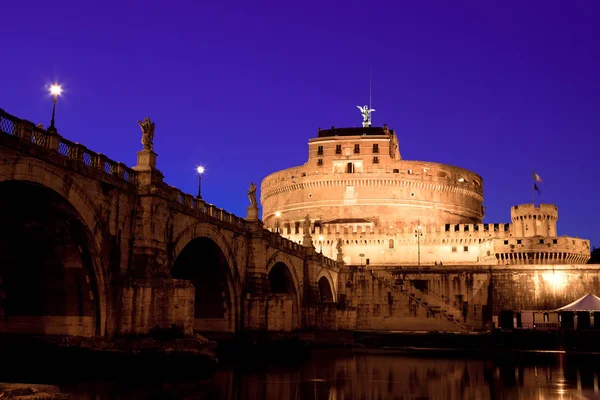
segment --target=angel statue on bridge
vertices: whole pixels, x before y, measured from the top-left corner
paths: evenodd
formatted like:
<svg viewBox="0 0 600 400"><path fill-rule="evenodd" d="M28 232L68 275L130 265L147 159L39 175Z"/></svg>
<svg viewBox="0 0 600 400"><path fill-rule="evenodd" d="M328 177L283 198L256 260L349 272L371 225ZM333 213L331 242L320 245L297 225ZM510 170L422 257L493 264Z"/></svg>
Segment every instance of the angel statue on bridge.
<svg viewBox="0 0 600 400"><path fill-rule="evenodd" d="M155 123L151 121L149 117L145 117L143 122L138 120L138 124L139 124L142 131L142 138L141 142L143 145L144 150L153 150L153 141L155 129Z"/></svg>
<svg viewBox="0 0 600 400"><path fill-rule="evenodd" d="M342 254L342 250L343 242L341 238L339 238L337 239L336 248L338 253L341 254Z"/></svg>
<svg viewBox="0 0 600 400"><path fill-rule="evenodd" d="M251 204L251 206L257 208L256 190L256 186L252 181L250 184L249 190L248 188L247 194Z"/></svg>

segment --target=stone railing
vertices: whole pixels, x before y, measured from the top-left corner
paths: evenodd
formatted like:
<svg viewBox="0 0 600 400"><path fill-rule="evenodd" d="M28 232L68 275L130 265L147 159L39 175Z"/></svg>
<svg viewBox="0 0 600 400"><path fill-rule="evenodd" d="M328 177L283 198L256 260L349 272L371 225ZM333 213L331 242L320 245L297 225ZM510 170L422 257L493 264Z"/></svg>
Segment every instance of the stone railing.
<svg viewBox="0 0 600 400"><path fill-rule="evenodd" d="M336 261L323 255L324 254L319 254L319 261L322 266L328 269L335 270L339 270L339 267Z"/></svg>
<svg viewBox="0 0 600 400"><path fill-rule="evenodd" d="M56 133L39 128L29 121L23 120L13 116L0 109L0 134L17 137L27 142L52 151L65 158L77 161L91 168L98 169L109 175L115 176L129 183L137 184L137 176L135 171L121 163L111 160L102 154L94 152L82 145L68 140ZM170 192L171 200L190 209L244 229L247 227L244 219L188 194L182 193L178 188L167 186L167 190Z"/></svg>
<svg viewBox="0 0 600 400"><path fill-rule="evenodd" d="M115 176L129 183L136 184L136 175L134 171L123 164L112 160L102 154L91 151L81 144L69 141L58 134L54 132L50 132L36 126L31 122L17 118L0 109L0 133L11 136L17 137L27 142L52 151L68 159L77 161L91 168L98 169L109 175Z"/></svg>
<svg viewBox="0 0 600 400"><path fill-rule="evenodd" d="M301 245L291 240L284 237L277 233L272 232L267 229L263 229L263 234L266 239L271 247L275 247L281 249L288 249L296 252L300 252L304 253L304 247Z"/></svg>
<svg viewBox="0 0 600 400"><path fill-rule="evenodd" d="M246 229L246 220L216 206L212 204L207 203L203 200L189 194L184 193L176 187L167 186L170 190L171 200L199 213L204 214L216 219L236 226L242 229Z"/></svg>

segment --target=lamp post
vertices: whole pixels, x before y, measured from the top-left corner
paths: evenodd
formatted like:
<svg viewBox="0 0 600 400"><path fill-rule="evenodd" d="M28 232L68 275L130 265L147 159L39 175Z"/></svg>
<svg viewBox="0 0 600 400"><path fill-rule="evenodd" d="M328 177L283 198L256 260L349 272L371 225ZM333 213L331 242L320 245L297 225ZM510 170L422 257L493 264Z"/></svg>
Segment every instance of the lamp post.
<svg viewBox="0 0 600 400"><path fill-rule="evenodd" d="M281 213L280 211L276 211L275 215L276 219L276 233L279 233L279 228Z"/></svg>
<svg viewBox="0 0 600 400"><path fill-rule="evenodd" d="M420 221L418 221L418 225L416 230L415 231L415 237L417 238L418 252L418 264L420 267L420 237L423 235L421 231L422 231L422 228L420 224Z"/></svg>
<svg viewBox="0 0 600 400"><path fill-rule="evenodd" d="M53 102L52 115L50 125L47 130L52 132L56 132L57 131L54 124L55 122L55 112L57 100L58 96L62 93L62 89L61 86L56 83L50 86L50 94L51 94L53 98Z"/></svg>
<svg viewBox="0 0 600 400"><path fill-rule="evenodd" d="M323 251L323 249L322 251L324 237L323 235L319 235L320 248L320 252L322 255Z"/></svg>
<svg viewBox="0 0 600 400"><path fill-rule="evenodd" d="M198 179L198 192L197 197L198 199L202 199L201 193L201 189L202 175L204 173L205 169L203 166L199 166L197 167Z"/></svg>

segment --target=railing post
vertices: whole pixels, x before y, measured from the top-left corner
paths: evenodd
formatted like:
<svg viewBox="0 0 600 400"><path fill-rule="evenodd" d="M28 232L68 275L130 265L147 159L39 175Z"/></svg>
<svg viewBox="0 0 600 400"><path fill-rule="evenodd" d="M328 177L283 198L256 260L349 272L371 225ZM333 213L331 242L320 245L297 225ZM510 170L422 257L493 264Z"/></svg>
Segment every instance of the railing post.
<svg viewBox="0 0 600 400"><path fill-rule="evenodd" d="M47 132L48 141L47 145L48 149L53 151L58 152L60 144L61 138L62 137L58 134L53 132Z"/></svg>
<svg viewBox="0 0 600 400"><path fill-rule="evenodd" d="M97 153L96 156L96 164L94 167L101 170L101 171L105 172L105 164L108 159L106 156L100 153Z"/></svg>
<svg viewBox="0 0 600 400"><path fill-rule="evenodd" d="M34 124L30 122L25 120L21 120L18 124L18 128L16 131L17 136L24 140L28 142L31 142L31 138L33 129L34 128Z"/></svg>
<svg viewBox="0 0 600 400"><path fill-rule="evenodd" d="M86 150L85 146L84 146L79 143L75 143L74 147L73 148L72 159L77 160L75 161L83 162L83 158L85 150Z"/></svg>
<svg viewBox="0 0 600 400"><path fill-rule="evenodd" d="M117 175L120 179L124 179L125 172L126 168L124 164L120 162L117 162L116 167L116 171Z"/></svg>

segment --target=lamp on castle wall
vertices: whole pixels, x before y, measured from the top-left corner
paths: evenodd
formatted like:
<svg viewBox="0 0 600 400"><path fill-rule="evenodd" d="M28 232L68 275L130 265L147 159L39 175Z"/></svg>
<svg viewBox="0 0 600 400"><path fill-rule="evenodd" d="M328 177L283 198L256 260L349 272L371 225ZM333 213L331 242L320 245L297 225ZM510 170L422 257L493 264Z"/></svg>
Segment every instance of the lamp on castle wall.
<svg viewBox="0 0 600 400"><path fill-rule="evenodd" d="M276 233L280 233L279 227L280 221L281 213L282 212L278 211L275 213L276 221Z"/></svg>
<svg viewBox="0 0 600 400"><path fill-rule="evenodd" d="M422 232L422 228L420 224L420 221L418 221L418 225L416 230L415 228L415 237L417 238L418 252L418 264L420 267L420 237L423 236Z"/></svg>

